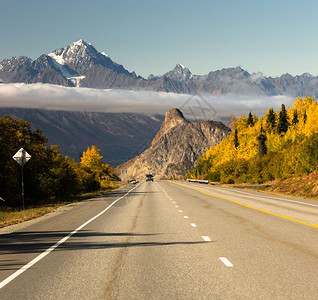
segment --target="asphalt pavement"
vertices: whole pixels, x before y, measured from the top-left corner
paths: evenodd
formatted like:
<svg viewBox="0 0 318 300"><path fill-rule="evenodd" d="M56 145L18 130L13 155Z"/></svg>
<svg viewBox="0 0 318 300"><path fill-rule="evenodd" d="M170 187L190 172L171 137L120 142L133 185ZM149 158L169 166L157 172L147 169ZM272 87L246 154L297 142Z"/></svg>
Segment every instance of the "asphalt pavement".
<svg viewBox="0 0 318 300"><path fill-rule="evenodd" d="M271 195L258 192L176 181L156 181L128 185L103 196L78 203L73 208L9 234L0 235L0 299L271 299L318 299L318 201Z"/></svg>

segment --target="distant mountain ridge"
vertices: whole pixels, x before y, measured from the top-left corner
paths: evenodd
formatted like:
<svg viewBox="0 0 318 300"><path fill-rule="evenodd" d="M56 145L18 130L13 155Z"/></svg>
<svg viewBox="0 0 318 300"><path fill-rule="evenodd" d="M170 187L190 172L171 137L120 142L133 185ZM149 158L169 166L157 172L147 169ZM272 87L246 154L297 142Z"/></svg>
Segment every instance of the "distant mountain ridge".
<svg viewBox="0 0 318 300"><path fill-rule="evenodd" d="M22 56L3 60L0 64L0 83L14 83L18 82L29 83L39 82L74 87L84 87L104 89L108 88L127 89L139 89L190 94L200 92L216 95L231 94L239 94L260 96L287 95L295 97L300 96L318 96L318 77L307 73L295 76L285 74L279 77L264 77L261 73L251 74L240 67L228 68L210 72L205 75L193 75L190 70L181 64L177 64L174 69L160 76L149 75L147 79L137 76L135 72L130 72L121 65L115 62L104 52L100 52L92 45L81 39L67 46L42 55L35 60Z"/></svg>
<svg viewBox="0 0 318 300"><path fill-rule="evenodd" d="M61 153L70 156L78 161L81 154L86 150L88 146L95 145L100 149L104 162L110 163L114 167L136 156L149 147L152 139L160 127L164 117L160 115L149 116L135 113L102 113L98 112L58 111L39 109L7 108L0 108L0 116L5 115L10 115L19 119L23 119L31 122L34 129L39 126L43 133L48 139L48 145L59 145Z"/></svg>

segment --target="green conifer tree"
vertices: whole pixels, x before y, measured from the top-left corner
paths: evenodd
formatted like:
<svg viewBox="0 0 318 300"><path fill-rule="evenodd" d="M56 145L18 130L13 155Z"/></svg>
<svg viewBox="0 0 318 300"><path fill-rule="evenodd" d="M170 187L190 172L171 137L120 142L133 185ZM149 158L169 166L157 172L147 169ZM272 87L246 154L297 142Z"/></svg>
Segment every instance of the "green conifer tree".
<svg viewBox="0 0 318 300"><path fill-rule="evenodd" d="M306 122L307 120L307 114L305 110L304 115L303 121L305 125Z"/></svg>
<svg viewBox="0 0 318 300"><path fill-rule="evenodd" d="M296 109L295 108L293 115L292 125L296 125L299 121L298 118L298 114Z"/></svg>
<svg viewBox="0 0 318 300"><path fill-rule="evenodd" d="M271 131L275 128L276 124L276 118L273 108L270 108L267 115L266 120L267 128Z"/></svg>
<svg viewBox="0 0 318 300"><path fill-rule="evenodd" d="M289 127L287 112L284 104L282 104L282 108L279 114L279 117L277 127L277 132L280 134L286 133L288 129L288 125Z"/></svg>
<svg viewBox="0 0 318 300"><path fill-rule="evenodd" d="M253 116L250 110L248 117L247 122L248 127L249 126L253 126L254 125L254 121Z"/></svg>
<svg viewBox="0 0 318 300"><path fill-rule="evenodd" d="M266 133L265 132L263 128L263 124L261 122L261 126L260 133L262 134Z"/></svg>
<svg viewBox="0 0 318 300"><path fill-rule="evenodd" d="M239 145L238 135L238 131L239 130L235 129L234 134L234 145L236 149Z"/></svg>

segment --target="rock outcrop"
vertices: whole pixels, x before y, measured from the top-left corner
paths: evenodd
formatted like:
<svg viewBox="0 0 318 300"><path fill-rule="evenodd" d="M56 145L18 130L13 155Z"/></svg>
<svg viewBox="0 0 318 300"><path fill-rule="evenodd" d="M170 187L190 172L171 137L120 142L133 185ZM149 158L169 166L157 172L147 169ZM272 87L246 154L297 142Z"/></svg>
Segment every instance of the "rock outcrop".
<svg viewBox="0 0 318 300"><path fill-rule="evenodd" d="M185 119L181 111L177 109L173 109L166 112L165 118L163 123L153 140L150 147L142 153L133 159L119 166L117 170L123 180L136 179L143 179L146 173L150 173L154 174L155 178L184 177L187 170L192 169L198 158L212 146L214 146L227 136L231 130L222 123L215 121L190 122Z"/></svg>

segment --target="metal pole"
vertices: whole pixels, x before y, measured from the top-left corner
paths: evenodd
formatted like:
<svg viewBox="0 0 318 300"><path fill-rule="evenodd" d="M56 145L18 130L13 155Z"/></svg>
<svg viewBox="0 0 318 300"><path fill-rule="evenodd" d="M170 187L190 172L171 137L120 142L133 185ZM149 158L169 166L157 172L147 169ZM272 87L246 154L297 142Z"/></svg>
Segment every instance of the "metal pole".
<svg viewBox="0 0 318 300"><path fill-rule="evenodd" d="M22 201L23 211L24 209L24 181L23 166L23 160L21 165L22 171Z"/></svg>

